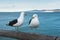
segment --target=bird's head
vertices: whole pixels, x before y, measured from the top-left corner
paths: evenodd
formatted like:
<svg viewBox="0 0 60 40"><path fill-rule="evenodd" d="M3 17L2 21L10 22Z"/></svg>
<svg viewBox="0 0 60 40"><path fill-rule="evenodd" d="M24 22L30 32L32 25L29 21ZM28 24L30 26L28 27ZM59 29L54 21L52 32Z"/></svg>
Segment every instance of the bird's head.
<svg viewBox="0 0 60 40"><path fill-rule="evenodd" d="M33 18L38 17L38 16L39 15L35 14L31 17Z"/></svg>
<svg viewBox="0 0 60 40"><path fill-rule="evenodd" d="M27 14L25 12L21 12L22 15L26 16Z"/></svg>

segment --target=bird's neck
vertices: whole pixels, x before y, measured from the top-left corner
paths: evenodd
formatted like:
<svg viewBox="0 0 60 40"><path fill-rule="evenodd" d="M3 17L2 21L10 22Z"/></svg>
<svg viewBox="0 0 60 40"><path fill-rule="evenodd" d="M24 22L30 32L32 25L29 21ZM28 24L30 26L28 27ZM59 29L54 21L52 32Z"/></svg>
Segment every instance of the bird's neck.
<svg viewBox="0 0 60 40"><path fill-rule="evenodd" d="M38 20L38 17L33 18L37 20Z"/></svg>
<svg viewBox="0 0 60 40"><path fill-rule="evenodd" d="M19 18L17 19L19 20L24 19L24 14L21 14Z"/></svg>

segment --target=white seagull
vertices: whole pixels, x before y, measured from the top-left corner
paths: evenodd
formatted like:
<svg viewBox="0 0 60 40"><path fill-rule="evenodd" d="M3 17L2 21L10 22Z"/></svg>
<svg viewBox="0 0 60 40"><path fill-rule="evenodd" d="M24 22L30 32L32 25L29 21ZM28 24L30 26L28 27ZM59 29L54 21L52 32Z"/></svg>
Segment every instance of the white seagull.
<svg viewBox="0 0 60 40"><path fill-rule="evenodd" d="M36 28L40 25L39 24L38 15L36 14L34 14L30 20L29 23L29 27Z"/></svg>
<svg viewBox="0 0 60 40"><path fill-rule="evenodd" d="M18 30L18 27L22 25L24 21L24 19L25 13L23 12L21 12L20 17L17 19L15 19L9 22L8 23L7 25L15 27L16 30Z"/></svg>

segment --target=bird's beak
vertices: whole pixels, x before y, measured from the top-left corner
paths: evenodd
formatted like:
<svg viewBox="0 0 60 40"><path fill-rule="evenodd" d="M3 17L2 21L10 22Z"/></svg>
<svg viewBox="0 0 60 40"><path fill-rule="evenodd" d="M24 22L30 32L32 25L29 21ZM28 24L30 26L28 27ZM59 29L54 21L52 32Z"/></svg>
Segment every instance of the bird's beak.
<svg viewBox="0 0 60 40"><path fill-rule="evenodd" d="M32 19L34 18L33 16Z"/></svg>

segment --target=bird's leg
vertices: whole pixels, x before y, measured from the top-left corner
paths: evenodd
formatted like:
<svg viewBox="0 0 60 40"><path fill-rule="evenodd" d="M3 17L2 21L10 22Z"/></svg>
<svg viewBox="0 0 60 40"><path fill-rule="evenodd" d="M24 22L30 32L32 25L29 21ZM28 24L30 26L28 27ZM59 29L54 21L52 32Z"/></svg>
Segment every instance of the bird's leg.
<svg viewBox="0 0 60 40"><path fill-rule="evenodd" d="M18 29L20 28L16 27L15 28L17 34L16 35L18 38L19 34L19 30Z"/></svg>
<svg viewBox="0 0 60 40"><path fill-rule="evenodd" d="M17 27L17 31L19 34L19 27Z"/></svg>
<svg viewBox="0 0 60 40"><path fill-rule="evenodd" d="M15 26L15 30L16 32L16 28Z"/></svg>
<svg viewBox="0 0 60 40"><path fill-rule="evenodd" d="M15 31L18 32L17 27L15 27Z"/></svg>
<svg viewBox="0 0 60 40"><path fill-rule="evenodd" d="M17 31L15 26L15 28L16 33Z"/></svg>
<svg viewBox="0 0 60 40"><path fill-rule="evenodd" d="M15 27L16 32L18 32L18 27Z"/></svg>

